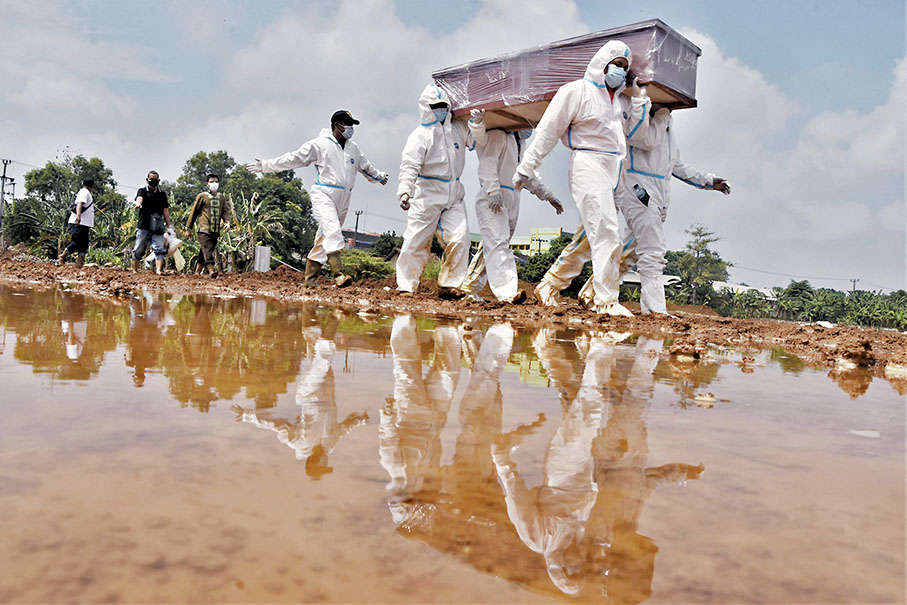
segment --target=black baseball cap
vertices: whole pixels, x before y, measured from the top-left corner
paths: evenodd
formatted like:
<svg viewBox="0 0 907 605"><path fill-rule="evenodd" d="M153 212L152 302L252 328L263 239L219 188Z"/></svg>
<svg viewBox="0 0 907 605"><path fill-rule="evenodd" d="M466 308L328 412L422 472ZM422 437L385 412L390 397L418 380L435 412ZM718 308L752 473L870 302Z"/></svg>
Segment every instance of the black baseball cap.
<svg viewBox="0 0 907 605"><path fill-rule="evenodd" d="M339 123L343 124L356 125L360 125L360 122L354 118L348 110L338 110L333 113L331 120L331 124Z"/></svg>

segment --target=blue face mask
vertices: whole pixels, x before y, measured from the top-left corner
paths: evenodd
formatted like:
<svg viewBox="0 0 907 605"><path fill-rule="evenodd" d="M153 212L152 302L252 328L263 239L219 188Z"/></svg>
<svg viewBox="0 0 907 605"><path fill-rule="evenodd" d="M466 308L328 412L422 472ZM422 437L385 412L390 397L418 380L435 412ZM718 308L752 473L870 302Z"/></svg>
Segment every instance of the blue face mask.
<svg viewBox="0 0 907 605"><path fill-rule="evenodd" d="M448 116L449 110L448 108L437 108L432 110L435 117L439 122L444 123L444 122Z"/></svg>
<svg viewBox="0 0 907 605"><path fill-rule="evenodd" d="M612 89L617 88L626 81L627 71L615 64L609 64L605 76L605 83Z"/></svg>
<svg viewBox="0 0 907 605"><path fill-rule="evenodd" d="M529 139L532 135L533 134L533 130L531 129L527 129L529 130L521 130L517 132L519 139L524 141Z"/></svg>

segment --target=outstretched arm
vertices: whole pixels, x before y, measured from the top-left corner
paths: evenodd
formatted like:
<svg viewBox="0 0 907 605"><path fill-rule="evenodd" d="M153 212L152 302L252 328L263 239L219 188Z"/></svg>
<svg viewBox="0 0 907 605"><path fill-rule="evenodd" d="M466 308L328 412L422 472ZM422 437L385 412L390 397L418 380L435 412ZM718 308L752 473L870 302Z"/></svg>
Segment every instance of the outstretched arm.
<svg viewBox="0 0 907 605"><path fill-rule="evenodd" d="M318 155L318 150L312 141L308 141L295 151L289 152L278 157L266 160L257 159L246 166L251 172L278 172L308 165L315 161Z"/></svg>
<svg viewBox="0 0 907 605"><path fill-rule="evenodd" d="M382 185L386 185L389 177L388 173L380 171L374 167L366 157L360 151L358 167L358 171L366 177L371 182L379 183Z"/></svg>

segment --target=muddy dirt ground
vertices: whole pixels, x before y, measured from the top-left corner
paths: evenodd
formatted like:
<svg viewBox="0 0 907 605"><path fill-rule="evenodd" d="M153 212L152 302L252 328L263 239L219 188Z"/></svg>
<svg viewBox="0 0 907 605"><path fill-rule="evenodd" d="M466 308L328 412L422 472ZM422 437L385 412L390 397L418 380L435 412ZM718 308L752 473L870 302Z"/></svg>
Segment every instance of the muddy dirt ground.
<svg viewBox="0 0 907 605"><path fill-rule="evenodd" d="M142 290L225 295L264 296L286 301L317 301L336 306L355 308L358 312L391 314L402 311L453 319L478 318L490 321L505 320L527 326L582 327L607 331L629 332L674 339L667 352L671 355L696 359L705 355L709 346L730 347L740 351L781 347L811 365L829 367L839 382L851 371L888 378L902 394L907 394L907 333L839 325L829 329L817 325L769 320L745 320L721 317L705 307L668 307L674 318L636 315L632 318L599 316L580 307L574 300L567 299L560 308L548 308L537 304L533 296L524 305L508 305L496 302L442 301L437 298L437 285L433 282L423 283L415 296L407 298L396 295L394 278L361 281L346 289L336 289L325 279L320 288L305 287L302 274L283 267L267 273L226 273L215 278L181 274L156 275L147 270L136 273L119 268L93 267L77 268L71 264L59 267L52 263L10 259L8 254L0 262L0 282L13 283L62 284L89 295L108 297L125 297ZM638 313L638 305L629 302L628 307Z"/></svg>

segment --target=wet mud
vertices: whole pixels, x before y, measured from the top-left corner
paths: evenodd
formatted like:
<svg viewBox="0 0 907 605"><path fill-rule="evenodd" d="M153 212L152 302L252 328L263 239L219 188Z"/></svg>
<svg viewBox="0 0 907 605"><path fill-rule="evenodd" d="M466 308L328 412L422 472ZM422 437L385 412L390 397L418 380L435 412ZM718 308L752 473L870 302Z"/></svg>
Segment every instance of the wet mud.
<svg viewBox="0 0 907 605"><path fill-rule="evenodd" d="M817 325L771 320L747 320L720 317L707 307L668 306L674 317L657 317L637 315L632 318L601 316L586 310L569 298L558 308L543 307L535 301L530 284L522 284L531 295L524 305L511 305L488 300L483 302L438 300L435 281L423 282L415 296L403 297L396 293L394 278L364 280L344 289L333 288L327 279L318 288L306 287L302 274L285 267L267 273L226 273L214 278L173 273L159 276L150 271L132 272L124 269L92 266L80 268L70 265L59 267L51 263L7 259L0 259L0 281L62 286L88 295L104 297L127 297L143 291L163 291L178 294L198 294L265 297L286 301L311 301L354 309L363 315L408 312L459 320L474 318L496 321L509 321L527 326L580 327L618 332L629 332L669 340L668 354L679 358L696 360L704 356L710 347L724 347L742 351L749 349L780 349L799 356L806 364L830 368L830 376L858 394L865 385L850 382L850 374L857 370L889 380L901 394L907 394L907 333L840 325L828 328ZM628 302L629 309L638 312L638 306Z"/></svg>

